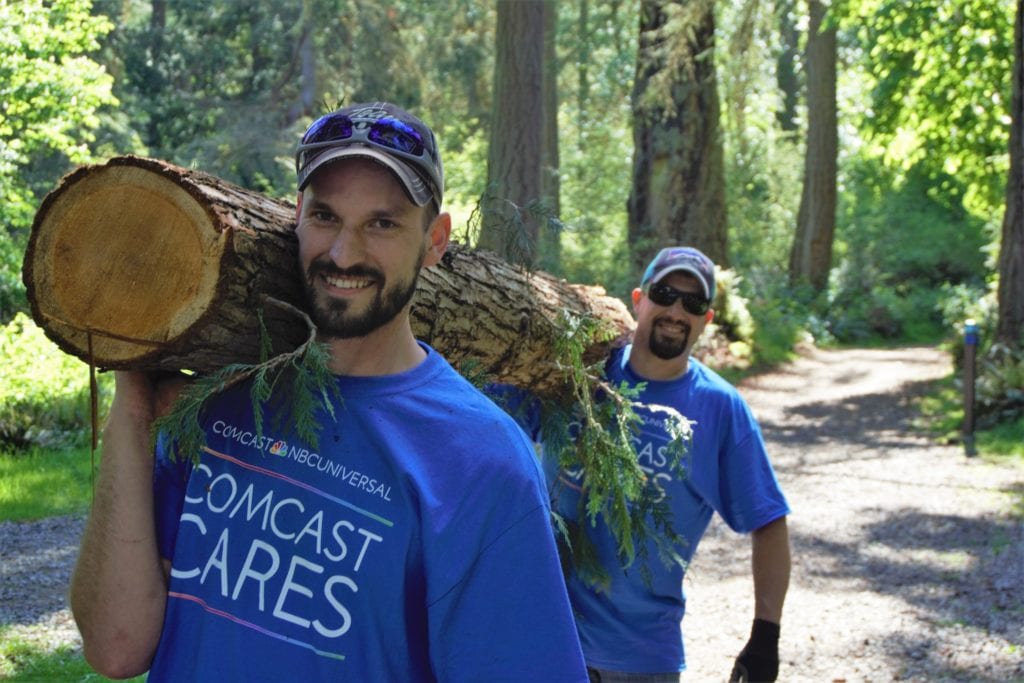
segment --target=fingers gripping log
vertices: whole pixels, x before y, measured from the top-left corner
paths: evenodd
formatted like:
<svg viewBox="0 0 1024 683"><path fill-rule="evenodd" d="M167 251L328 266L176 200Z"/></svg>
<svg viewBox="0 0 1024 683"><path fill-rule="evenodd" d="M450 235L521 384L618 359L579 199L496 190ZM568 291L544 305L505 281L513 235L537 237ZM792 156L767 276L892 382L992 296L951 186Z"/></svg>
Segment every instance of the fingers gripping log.
<svg viewBox="0 0 1024 683"><path fill-rule="evenodd" d="M25 258L23 275L34 320L65 351L101 368L213 371L231 363L257 363L260 345L259 310L276 353L293 349L308 337L307 324L284 307L267 305L268 297L306 311L306 300L298 267L294 205L244 189L208 174L141 157L127 156L72 171L44 200L36 215ZM471 360L497 380L554 394L565 381L553 363L554 340L563 332L563 315L601 319L614 337L624 337L632 328L632 319L624 305L598 287L574 285L539 271L527 272L489 253L452 245L442 263L421 273L412 311L413 332L458 366ZM594 362L606 353L611 342L594 339L584 357Z"/></svg>

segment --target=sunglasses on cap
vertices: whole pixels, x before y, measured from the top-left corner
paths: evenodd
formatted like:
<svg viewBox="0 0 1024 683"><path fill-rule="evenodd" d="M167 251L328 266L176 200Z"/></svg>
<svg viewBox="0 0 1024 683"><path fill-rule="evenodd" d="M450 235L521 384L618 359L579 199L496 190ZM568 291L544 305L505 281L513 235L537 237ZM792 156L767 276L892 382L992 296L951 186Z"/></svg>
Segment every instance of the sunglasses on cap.
<svg viewBox="0 0 1024 683"><path fill-rule="evenodd" d="M421 133L408 124L392 116L386 116L372 119L354 118L342 113L334 113L323 116L312 123L305 133L297 149L296 160L296 174L300 173L324 149L337 146L339 142L347 140L365 143L384 149L390 154L408 161L423 173L424 179L432 185L430 189L435 197L440 197L441 180L437 177L436 164L436 154L432 148L432 142L425 141Z"/></svg>
<svg viewBox="0 0 1024 683"><path fill-rule="evenodd" d="M677 299L681 301L683 309L688 313L694 315L705 315L710 308L711 302L699 293L682 291L662 283L656 283L648 286L646 292L647 297L654 303L660 306L669 307L673 305Z"/></svg>

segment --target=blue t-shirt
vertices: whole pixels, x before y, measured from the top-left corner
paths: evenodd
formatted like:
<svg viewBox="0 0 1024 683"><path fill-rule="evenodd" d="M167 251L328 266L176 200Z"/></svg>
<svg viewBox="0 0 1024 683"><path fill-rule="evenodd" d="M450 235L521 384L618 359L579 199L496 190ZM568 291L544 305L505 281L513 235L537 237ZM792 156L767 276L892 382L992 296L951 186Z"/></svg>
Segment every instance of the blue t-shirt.
<svg viewBox="0 0 1024 683"><path fill-rule="evenodd" d="M442 357L426 346L428 358L411 371L387 377L336 377L343 401L336 409L337 420L320 413L319 448L303 443L290 428L277 432L269 418L257 438L246 384L213 399L204 419L208 444L197 467L158 455L155 483L158 536L162 555L173 560L163 633L150 672L150 681L583 681L587 680L554 545L542 476L531 446L517 425L455 372Z"/></svg>
<svg viewBox="0 0 1024 683"><path fill-rule="evenodd" d="M646 382L634 408L642 423L633 441L640 463L655 487L663 491L672 513L671 526L687 543L675 550L688 563L716 511L735 532L750 532L790 512L769 461L759 427L746 404L735 388L693 357L684 376L673 381L650 381L635 374L628 362L631 345L613 352L606 364L606 376L614 386L625 380L630 386ZM614 537L600 517L593 528L585 518L581 524L595 543L600 563L611 575L609 591L599 591L571 572L567 584L587 665L608 670L638 673L681 671L686 667L680 623L685 612L684 569L677 564L666 566L660 559L653 540L648 543L649 584L641 574L640 560L623 570ZM552 458L545 459L545 466L556 510L570 521L579 521L578 508L583 473L560 471ZM670 406L692 422L692 438L682 463L685 474L681 478L672 471L666 451L670 438L663 426L667 415L653 406Z"/></svg>

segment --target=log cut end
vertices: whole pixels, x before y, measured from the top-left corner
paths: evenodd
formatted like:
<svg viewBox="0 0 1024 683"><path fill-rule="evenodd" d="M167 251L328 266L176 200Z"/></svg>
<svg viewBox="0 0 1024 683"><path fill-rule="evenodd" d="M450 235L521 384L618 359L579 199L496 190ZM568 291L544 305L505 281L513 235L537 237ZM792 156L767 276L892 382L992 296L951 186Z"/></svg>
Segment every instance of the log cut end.
<svg viewBox="0 0 1024 683"><path fill-rule="evenodd" d="M216 294L218 268L209 266L221 259L227 241L201 206L182 186L143 167L122 165L78 169L47 197L37 214L25 260L25 279L35 319L59 345L80 358L88 358L91 336L91 357L98 366L122 367L161 348L169 347L206 311Z"/></svg>

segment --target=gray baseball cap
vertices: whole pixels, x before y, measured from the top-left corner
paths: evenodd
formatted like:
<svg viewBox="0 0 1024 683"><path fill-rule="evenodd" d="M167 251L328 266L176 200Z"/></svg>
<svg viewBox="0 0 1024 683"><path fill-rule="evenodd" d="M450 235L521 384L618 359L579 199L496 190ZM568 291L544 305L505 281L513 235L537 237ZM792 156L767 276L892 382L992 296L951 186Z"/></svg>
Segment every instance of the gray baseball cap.
<svg viewBox="0 0 1024 683"><path fill-rule="evenodd" d="M433 131L418 118L391 103L378 102L351 105L320 117L305 132L296 152L296 170L299 192L304 189L315 172L330 162L343 158L358 157L369 158L387 167L398 177L410 198L418 206L424 206L433 200L439 211L442 203L444 180L443 168Z"/></svg>

